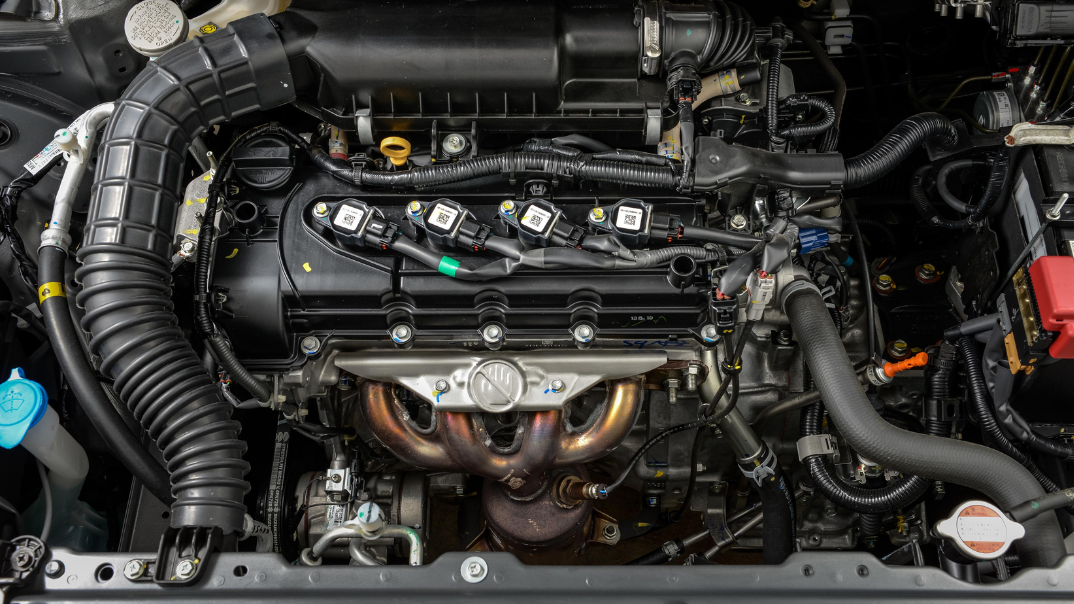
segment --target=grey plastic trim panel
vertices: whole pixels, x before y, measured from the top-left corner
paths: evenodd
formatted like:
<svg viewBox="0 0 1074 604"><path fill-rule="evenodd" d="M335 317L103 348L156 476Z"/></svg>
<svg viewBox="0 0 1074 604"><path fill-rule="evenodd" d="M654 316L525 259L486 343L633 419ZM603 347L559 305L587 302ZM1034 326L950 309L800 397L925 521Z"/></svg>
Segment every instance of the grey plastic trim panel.
<svg viewBox="0 0 1074 604"><path fill-rule="evenodd" d="M123 577L122 568L132 558L152 558L155 554L75 554L59 548L52 557L64 563L65 574L49 579L39 572L37 589L14 593L13 602L93 601L102 603L139 601L216 603L305 601L318 603L363 601L402 604L424 602L480 604L574 602L601 604L725 602L824 602L849 601L892 602L957 601L966 602L999 601L1071 600L1074 596L1074 557L1067 556L1057 569L1026 569L1002 584L978 585L964 583L936 568L888 567L870 554L855 552L802 552L794 554L781 566L526 566L509 553L479 553L488 565L488 580L469 584L459 575L462 561L473 554L465 552L447 553L425 567L292 566L275 554L225 553L212 556L203 582L189 588L161 587L147 581L132 582ZM114 569L111 580L98 582L99 570L109 563ZM243 576L236 576L236 567L244 567Z"/></svg>

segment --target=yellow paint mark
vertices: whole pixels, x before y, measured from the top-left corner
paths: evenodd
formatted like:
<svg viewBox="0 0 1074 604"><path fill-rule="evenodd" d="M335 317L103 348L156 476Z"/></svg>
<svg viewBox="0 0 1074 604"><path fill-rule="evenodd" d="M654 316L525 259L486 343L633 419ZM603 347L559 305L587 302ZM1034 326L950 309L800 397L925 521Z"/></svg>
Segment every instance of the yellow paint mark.
<svg viewBox="0 0 1074 604"><path fill-rule="evenodd" d="M198 198L196 201L200 204L204 204L207 202L207 198Z"/></svg>
<svg viewBox="0 0 1074 604"><path fill-rule="evenodd" d="M197 235L199 231L197 230L199 229L188 229L184 231L185 234L192 235Z"/></svg>
<svg viewBox="0 0 1074 604"><path fill-rule="evenodd" d="M239 248L234 248L232 252L227 256L224 258L229 259L234 258L237 254L239 250L237 249Z"/></svg>
<svg viewBox="0 0 1074 604"><path fill-rule="evenodd" d="M659 470L655 472L655 478L659 478L663 476L664 474L664 472Z"/></svg>
<svg viewBox="0 0 1074 604"><path fill-rule="evenodd" d="M212 175L208 173L203 176L203 181L208 182L210 182L212 179Z"/></svg>
<svg viewBox="0 0 1074 604"><path fill-rule="evenodd" d="M307 262L302 265L304 270L307 272L312 272L312 268L308 262Z"/></svg>
<svg viewBox="0 0 1074 604"><path fill-rule="evenodd" d="M193 203L190 199L186 199L185 203L189 206L193 205Z"/></svg>

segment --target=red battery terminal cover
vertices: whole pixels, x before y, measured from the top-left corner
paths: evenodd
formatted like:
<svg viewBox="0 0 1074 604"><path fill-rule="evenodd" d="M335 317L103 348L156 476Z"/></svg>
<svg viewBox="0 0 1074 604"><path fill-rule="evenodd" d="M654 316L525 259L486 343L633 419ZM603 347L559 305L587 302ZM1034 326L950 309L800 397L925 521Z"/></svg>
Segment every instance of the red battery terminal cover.
<svg viewBox="0 0 1074 604"><path fill-rule="evenodd" d="M1064 256L1044 256L1035 261L1029 269L1031 281L1041 318L1042 328L1058 333L1048 352L1053 358L1068 359L1074 358L1074 257Z"/></svg>

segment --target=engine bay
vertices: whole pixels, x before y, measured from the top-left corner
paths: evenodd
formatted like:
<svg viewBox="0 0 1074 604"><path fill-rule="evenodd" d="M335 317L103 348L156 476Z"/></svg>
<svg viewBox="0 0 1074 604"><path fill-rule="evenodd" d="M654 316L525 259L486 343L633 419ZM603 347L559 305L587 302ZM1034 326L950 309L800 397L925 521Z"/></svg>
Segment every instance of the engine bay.
<svg viewBox="0 0 1074 604"><path fill-rule="evenodd" d="M396 600L580 597L614 600L829 598L1059 598L1074 592L1074 490L1071 389L1074 351L1074 61L1070 3L1058 0L945 0L888 5L842 0L670 3L664 0L404 0L117 0L89 6L58 0L0 2L0 181L0 313L5 381L0 388L0 589L6 601L391 597Z"/></svg>

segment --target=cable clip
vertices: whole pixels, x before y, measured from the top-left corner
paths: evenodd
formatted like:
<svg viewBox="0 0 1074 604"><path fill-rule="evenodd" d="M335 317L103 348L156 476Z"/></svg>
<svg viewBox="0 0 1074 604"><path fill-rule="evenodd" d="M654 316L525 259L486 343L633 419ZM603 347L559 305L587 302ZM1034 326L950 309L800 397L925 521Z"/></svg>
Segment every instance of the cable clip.
<svg viewBox="0 0 1074 604"><path fill-rule="evenodd" d="M839 462L839 451L836 439L829 434L816 434L814 435L804 436L797 441L797 448L799 460L804 462L807 457L818 455L827 455L832 457L834 462Z"/></svg>

